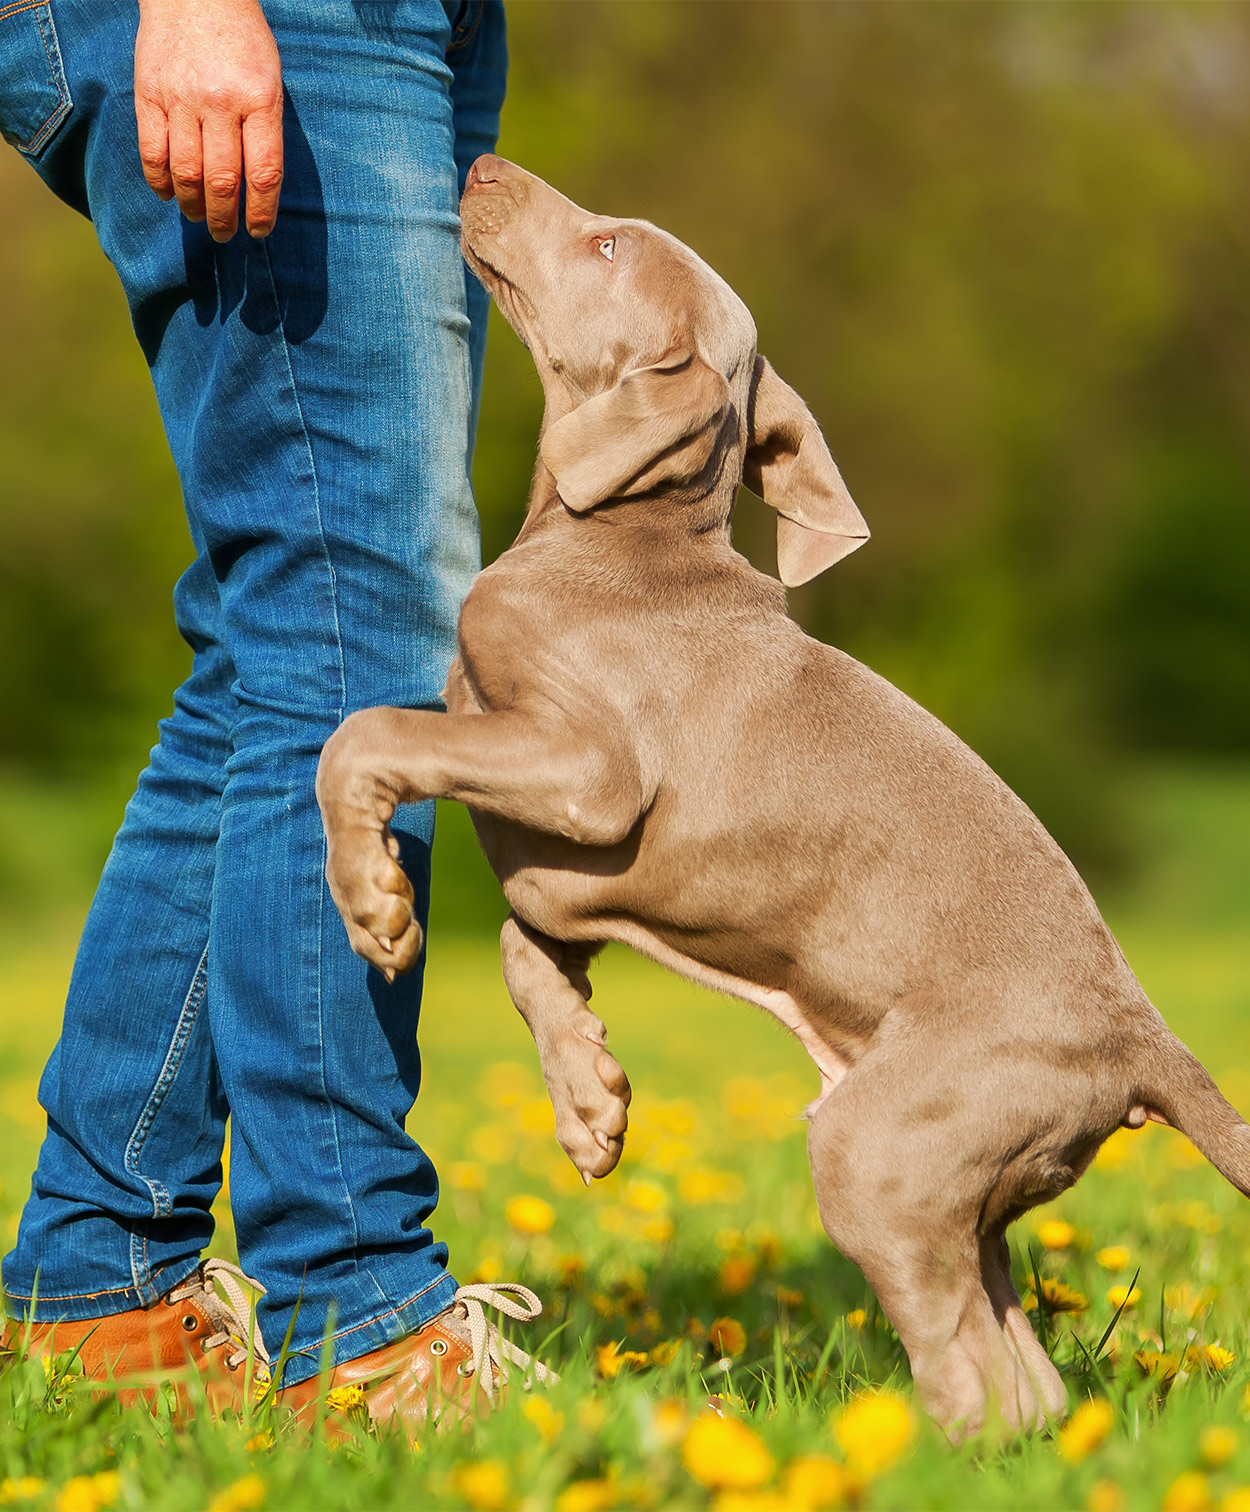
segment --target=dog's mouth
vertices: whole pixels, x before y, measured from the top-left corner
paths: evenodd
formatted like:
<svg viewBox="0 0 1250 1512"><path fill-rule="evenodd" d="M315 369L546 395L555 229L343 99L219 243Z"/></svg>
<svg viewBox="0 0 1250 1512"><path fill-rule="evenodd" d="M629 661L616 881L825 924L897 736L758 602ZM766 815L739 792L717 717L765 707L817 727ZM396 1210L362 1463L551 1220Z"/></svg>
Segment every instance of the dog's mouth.
<svg viewBox="0 0 1250 1512"><path fill-rule="evenodd" d="M484 253L479 242L475 245L475 238L481 236L481 228L470 228L467 218L462 218L461 250L466 262L494 299L500 311L528 348L531 344L528 332L537 326L537 311L532 301L497 263ZM487 231L486 238L494 233Z"/></svg>

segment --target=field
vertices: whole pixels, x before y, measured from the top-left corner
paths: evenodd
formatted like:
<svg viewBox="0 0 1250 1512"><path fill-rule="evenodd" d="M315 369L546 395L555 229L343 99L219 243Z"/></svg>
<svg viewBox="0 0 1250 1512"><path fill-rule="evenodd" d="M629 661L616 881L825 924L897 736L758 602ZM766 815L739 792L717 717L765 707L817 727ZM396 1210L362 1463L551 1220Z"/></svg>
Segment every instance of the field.
<svg viewBox="0 0 1250 1512"><path fill-rule="evenodd" d="M436 862L447 875L435 920L423 1028L425 1086L409 1127L437 1158L445 1189L434 1227L448 1241L458 1278L524 1279L546 1299L549 1314L529 1334L563 1378L548 1393L517 1393L482 1427L409 1446L390 1434L329 1446L294 1439L280 1422L201 1423L178 1433L139 1410L125 1415L26 1366L0 1382L0 1502L31 1509L504 1507L578 1509L621 1507L1118 1508L1250 1508L1250 1328L1244 1303L1250 1262L1250 1209L1178 1135L1159 1129L1116 1135L1076 1190L1012 1232L1017 1281L1026 1294L1040 1277L1045 1332L1076 1403L1092 1398L1066 1431L1005 1449L990 1439L953 1451L913 1408L905 1359L856 1270L832 1250L816 1219L798 1112L814 1092L815 1075L795 1045L754 1011L687 986L623 952L609 951L595 971L595 1002L636 1091L626 1157L618 1173L586 1192L556 1143L532 1045L505 995L489 930L465 925L498 909L457 813L445 815ZM1146 771L1123 794L1145 821L1135 880L1104 899L1107 913L1148 991L1244 1112L1250 1107L1250 782L1243 770ZM10 899L0 946L0 1226L12 1237L41 1131L35 1078L53 1040L100 827L48 793L0 791L0 880ZM234 1258L228 1204L222 1198L217 1252ZM724 1420L700 1416L710 1390L725 1399Z"/></svg>

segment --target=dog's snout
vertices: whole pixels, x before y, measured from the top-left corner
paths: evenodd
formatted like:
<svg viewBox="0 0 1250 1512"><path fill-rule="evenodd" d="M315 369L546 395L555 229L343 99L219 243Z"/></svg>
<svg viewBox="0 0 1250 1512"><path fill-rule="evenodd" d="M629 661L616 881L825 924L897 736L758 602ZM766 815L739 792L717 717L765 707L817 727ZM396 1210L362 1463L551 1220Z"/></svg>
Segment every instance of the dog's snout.
<svg viewBox="0 0 1250 1512"><path fill-rule="evenodd" d="M478 185L498 182L508 165L504 159L494 154L487 153L479 156L470 167L466 179L466 190Z"/></svg>

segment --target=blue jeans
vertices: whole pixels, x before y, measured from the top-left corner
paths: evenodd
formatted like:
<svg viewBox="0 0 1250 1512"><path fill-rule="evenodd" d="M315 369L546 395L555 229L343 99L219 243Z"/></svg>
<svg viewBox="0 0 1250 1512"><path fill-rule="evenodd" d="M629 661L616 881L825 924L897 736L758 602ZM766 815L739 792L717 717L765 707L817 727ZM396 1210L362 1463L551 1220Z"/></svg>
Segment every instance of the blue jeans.
<svg viewBox="0 0 1250 1512"><path fill-rule="evenodd" d="M114 843L79 947L60 1040L39 1087L49 1127L3 1284L8 1314L23 1316L38 1285L38 1320L94 1318L148 1304L192 1273L211 1236L227 1115L232 1122L231 1197L242 1266L269 1289L258 1314L271 1353L297 1310L288 1385L314 1372L328 1325L341 1361L391 1343L449 1305L455 1285L426 1223L438 1199L435 1171L403 1127L419 1086L420 970L392 986L353 955L323 879L325 846L313 789L319 750L345 714L373 704L438 707L460 602L478 566L478 532L469 479L487 301L458 254L458 193L471 160L495 145L507 61L501 0L263 0L284 64L286 180L273 236L218 246L148 190L140 172L132 98L136 5L118 0L58 0L0 12L0 124L54 191L91 218L124 287L180 475L196 558L174 591L177 622L194 658ZM424 908L434 816L429 804L398 815L403 857Z"/></svg>

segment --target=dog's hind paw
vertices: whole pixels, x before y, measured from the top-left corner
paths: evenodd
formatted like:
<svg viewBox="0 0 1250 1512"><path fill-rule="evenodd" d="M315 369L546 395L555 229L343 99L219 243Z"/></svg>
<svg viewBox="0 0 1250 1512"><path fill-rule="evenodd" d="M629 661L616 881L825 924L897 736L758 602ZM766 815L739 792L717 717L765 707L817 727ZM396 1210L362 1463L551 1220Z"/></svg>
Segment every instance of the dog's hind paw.
<svg viewBox="0 0 1250 1512"><path fill-rule="evenodd" d="M626 1073L605 1047L606 1031L598 1017L585 1008L575 1016L575 1023L550 1046L543 1058L543 1069L555 1110L557 1138L586 1182L609 1175L621 1158L632 1092Z"/></svg>

